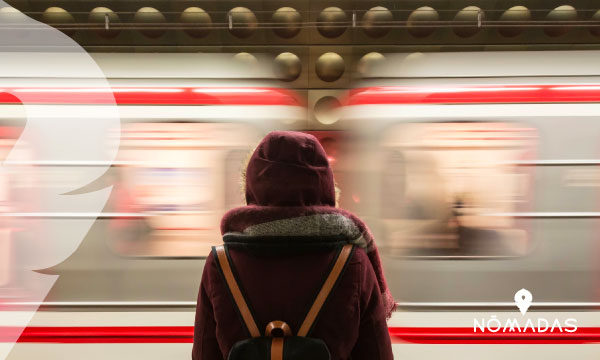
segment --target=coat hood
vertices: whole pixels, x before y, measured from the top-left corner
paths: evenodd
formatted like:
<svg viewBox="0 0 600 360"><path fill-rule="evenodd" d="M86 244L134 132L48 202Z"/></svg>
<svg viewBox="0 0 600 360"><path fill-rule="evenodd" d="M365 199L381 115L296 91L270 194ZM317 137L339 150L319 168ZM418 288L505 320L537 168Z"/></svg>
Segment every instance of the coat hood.
<svg viewBox="0 0 600 360"><path fill-rule="evenodd" d="M268 134L257 147L249 160L246 172L245 196L248 205L269 206L293 206L297 207L316 206L335 206L335 189L333 173L323 148L315 137L305 133L286 131L276 131Z"/></svg>
<svg viewBox="0 0 600 360"><path fill-rule="evenodd" d="M376 276L382 295L388 319L395 308L395 303L385 278L378 251L372 234L365 223L352 213L335 207L335 187L333 173L323 148L314 136L298 132L275 131L268 134L261 142L250 157L246 172L246 200L248 205L229 210L223 217L221 223L221 232L226 243L238 242L248 245L265 245L266 239L276 239L282 242L287 238L296 240L300 237L317 238L322 242L344 240L365 249Z"/></svg>

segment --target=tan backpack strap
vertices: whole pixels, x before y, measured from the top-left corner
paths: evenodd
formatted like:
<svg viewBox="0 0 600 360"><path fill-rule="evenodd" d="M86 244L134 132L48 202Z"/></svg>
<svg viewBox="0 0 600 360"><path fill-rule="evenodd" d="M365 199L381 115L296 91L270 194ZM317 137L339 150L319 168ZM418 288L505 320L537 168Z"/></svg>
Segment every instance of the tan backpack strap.
<svg viewBox="0 0 600 360"><path fill-rule="evenodd" d="M220 267L226 281L228 287L232 295L251 337L255 338L261 336L255 321L251 312L243 295L232 271L232 269L226 252L224 246L216 246L215 250Z"/></svg>
<svg viewBox="0 0 600 360"><path fill-rule="evenodd" d="M302 324L296 336L306 337L313 325L332 289L336 283L352 252L353 248L353 244L345 244L343 247L337 259L324 284L318 294Z"/></svg>
<svg viewBox="0 0 600 360"><path fill-rule="evenodd" d="M271 344L271 360L283 360L284 342L284 338L280 337L276 337L278 338L273 338Z"/></svg>

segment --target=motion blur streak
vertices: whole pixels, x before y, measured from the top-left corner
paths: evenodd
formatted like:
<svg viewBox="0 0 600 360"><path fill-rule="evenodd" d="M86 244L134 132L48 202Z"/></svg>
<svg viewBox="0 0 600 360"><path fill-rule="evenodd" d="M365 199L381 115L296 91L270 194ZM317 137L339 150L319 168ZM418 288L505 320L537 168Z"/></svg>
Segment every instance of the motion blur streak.
<svg viewBox="0 0 600 360"><path fill-rule="evenodd" d="M389 327L389 333L394 343L443 344L573 344L596 343L600 342L600 328L580 328L577 333L537 333L533 332L499 333L473 333L472 328L406 327ZM62 343L66 344L81 343L191 343L193 339L193 326L187 326L121 327L27 327L21 334L18 340L19 343ZM0 342L4 341L11 333L21 333L18 328L3 328L0 332Z"/></svg>
<svg viewBox="0 0 600 360"><path fill-rule="evenodd" d="M423 344L575 344L596 343L600 343L600 327L578 329L577 333L538 333L530 331L526 332L494 333L474 333L472 328L462 328L456 327L448 328L432 327L434 328L420 327L392 327L389 329L390 335L395 342L405 342Z"/></svg>
<svg viewBox="0 0 600 360"><path fill-rule="evenodd" d="M483 86L443 87L397 87L393 86L382 87L359 88L350 91L350 96L346 104L350 105L383 104L461 104L484 103L550 103L571 102L576 103L600 101L600 86L580 85L567 86L549 85L528 86L518 85L507 85L503 86Z"/></svg>
<svg viewBox="0 0 600 360"><path fill-rule="evenodd" d="M203 105L300 105L299 100L294 97L292 93L284 89L270 88L178 88L122 88L115 87L106 89L94 88L25 88L1 89L0 94L0 103L9 104L21 104L17 94L26 93L31 103L42 104L104 104L115 103L121 105L144 104Z"/></svg>

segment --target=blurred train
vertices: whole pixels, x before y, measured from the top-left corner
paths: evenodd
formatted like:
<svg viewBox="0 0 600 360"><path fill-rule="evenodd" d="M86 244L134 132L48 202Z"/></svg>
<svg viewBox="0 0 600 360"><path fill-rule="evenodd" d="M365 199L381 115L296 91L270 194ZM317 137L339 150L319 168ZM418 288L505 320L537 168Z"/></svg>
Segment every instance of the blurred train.
<svg viewBox="0 0 600 360"><path fill-rule="evenodd" d="M38 71L29 67L31 54L13 54L15 67L2 70L0 117L4 161L23 132L36 132L40 142L50 141L56 134L48 124L65 117L79 119L85 128L110 108L117 109L121 125L109 130L104 146L108 149L116 142L121 142L115 161L46 159L34 146L21 146L27 153L3 163L0 253L4 261L0 261L0 358L3 344L19 327L26 312L36 308L35 296L39 286L27 273L38 270L48 276L59 275L53 287L10 355L9 359L49 358L78 358L93 351L101 358L136 358L135 353L156 358L189 357L195 299L205 256L212 246L220 243L219 219L227 209L241 204L240 169L247 154L269 130L277 128L295 129L306 127L306 109L297 95L286 89L254 58L240 60L226 54L97 54L92 57L102 72L89 74L63 68L51 71ZM82 242L69 258L48 268L31 268L29 254L39 252L31 244L46 246L49 254L66 242ZM56 228L83 227L86 222L94 222L83 240L55 236ZM87 195L113 188L103 210L91 213ZM74 61L71 53L42 54L49 64ZM25 126L33 111L42 115L41 130ZM82 207L63 206L55 200L55 208L39 206L47 196ZM88 183L81 180L90 168L104 169L98 178ZM44 240L30 238L38 228L49 229ZM70 141L77 144L80 131L75 127ZM181 327L182 336L172 336L173 327ZM131 342L131 347L106 345ZM73 343L96 343L83 348ZM38 208L52 208L43 213Z"/></svg>
<svg viewBox="0 0 600 360"><path fill-rule="evenodd" d="M598 146L600 104L600 52L518 52L390 54L346 95L339 120L328 130L310 128L306 109L295 93L251 72L206 70L197 54L93 54L113 90L122 125L115 135L121 140L116 162L96 181L76 191L83 193L114 186L103 213L71 215L65 222L88 216L97 219L75 253L63 262L42 272L60 276L8 358L86 358L189 358L195 301L204 257L210 246L220 242L219 219L226 210L242 204L240 172L248 152L268 130L281 128L309 131L317 136L326 149L342 192L341 205L364 218L374 233L382 253L386 274L399 308L389 323L396 358L516 359L561 358L575 353L579 359L594 359L600 348L599 286L600 150ZM75 111L90 111L96 105L84 78L69 86L87 89L76 96L61 94L65 79L10 79L15 87L39 90L40 106L72 106ZM577 319L577 332L476 331L474 324L496 318L502 325L514 317L523 324L538 319ZM27 305L20 294L11 265L0 265L0 295L14 314ZM4 142L10 147L23 125L19 105L5 97L0 114ZM513 295L524 287L534 295L528 314L519 313ZM94 166L98 164L35 164L27 165L54 168ZM19 229L3 229L5 249ZM4 212L11 213L9 198L4 200ZM65 181L58 171L50 181Z"/></svg>
<svg viewBox="0 0 600 360"><path fill-rule="evenodd" d="M599 145L600 129L600 73L598 52L572 51L558 52L421 53L386 55L386 63L376 68L350 92L344 119L361 134L360 156L354 156L353 171L362 173L352 178L370 177L364 198L371 200L361 211L376 234L385 257L384 266L400 310L390 321L391 333L412 345L396 346L396 358L517 359L562 358L571 354L580 359L595 359L600 349L599 345L573 345L599 342L600 238ZM524 315L517 306L516 292L527 288L534 301ZM562 325L568 319L577 319L579 327L575 333L542 325L557 320ZM528 320L541 322L541 328L523 330ZM482 332L477 324L493 324ZM516 321L520 329L505 326Z"/></svg>

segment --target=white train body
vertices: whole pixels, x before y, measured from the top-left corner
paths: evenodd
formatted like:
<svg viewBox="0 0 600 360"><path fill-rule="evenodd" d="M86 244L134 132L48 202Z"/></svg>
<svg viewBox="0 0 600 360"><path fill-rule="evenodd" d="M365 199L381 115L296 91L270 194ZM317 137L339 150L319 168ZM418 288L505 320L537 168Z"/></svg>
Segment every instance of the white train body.
<svg viewBox="0 0 600 360"><path fill-rule="evenodd" d="M342 118L329 131L315 132L318 137L342 144L333 158L345 205L366 219L380 246L389 285L400 306L389 323L396 359L561 359L573 354L579 359L595 359L600 351L599 281L600 177L600 76L598 52L488 52L397 55L386 55L386 64L350 91ZM240 204L238 177L245 155L267 130L278 128L308 130L306 110L288 91L239 73L212 71L198 64L200 57L188 54L93 54L113 90L122 125L118 158L104 176L81 191L89 191L115 185L107 205L101 214L37 214L72 222L90 215L97 219L79 247L66 261L43 271L60 276L7 359L132 358L157 359L186 359L190 357L194 306L207 247L219 241L219 219L227 209ZM40 108L48 117L70 115L85 118L99 106L79 91L74 98L56 89L91 89L84 77L65 73L54 78L5 76L2 87L39 90ZM7 265L0 272L0 290L7 307L1 324L7 332L31 305L10 286L13 274ZM23 126L23 108L9 99L0 104L0 124L5 127ZM536 328L538 319L558 320L562 331L520 331L504 327L517 321L522 329L530 319ZM533 304L523 316L514 303L514 293L524 287L533 294ZM14 164L54 169L101 165L78 163L37 163L33 156L30 163ZM11 214L25 222L33 215ZM4 245L14 236L4 231ZM170 183L180 190L162 191ZM575 318L578 331L569 331Z"/></svg>

